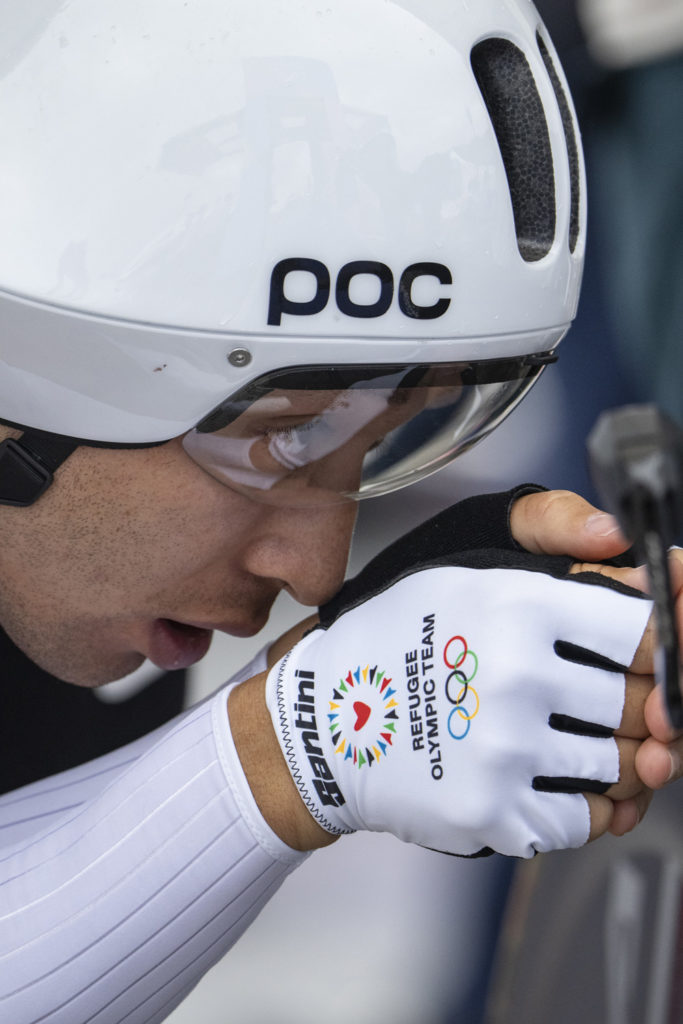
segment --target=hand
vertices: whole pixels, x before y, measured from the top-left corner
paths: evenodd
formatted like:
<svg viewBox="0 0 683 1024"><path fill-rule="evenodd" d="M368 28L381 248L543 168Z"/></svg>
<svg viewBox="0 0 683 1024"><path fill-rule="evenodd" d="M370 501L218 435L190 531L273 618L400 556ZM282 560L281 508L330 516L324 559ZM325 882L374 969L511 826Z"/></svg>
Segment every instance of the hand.
<svg viewBox="0 0 683 1024"><path fill-rule="evenodd" d="M574 585L564 577L569 561L492 551L439 556L440 565L403 574L392 583L361 573L365 598L355 586L346 605L321 608L321 627L313 631L269 673L267 703L284 756L307 808L322 826L335 834L360 828L391 831L398 837L450 852L472 854L485 847L527 857L537 850L579 845L589 837L589 814L580 791L602 792L616 778L613 795L632 800L642 787L633 770L635 746L645 733L643 699L628 699L624 716L624 675L585 660L586 651L598 651L612 662L629 663L646 624L650 604L599 585ZM392 680L388 690L376 688L376 671ZM621 725L622 736L616 744L607 730ZM609 814L602 831L612 819L612 801L603 797ZM593 722L601 729L586 729L579 720Z"/></svg>
<svg viewBox="0 0 683 1024"><path fill-rule="evenodd" d="M683 737L676 737L669 727L659 689L655 688L651 673L655 635L651 626L646 639L639 649L637 663L627 676L624 717L616 735L620 751L621 781L610 789L608 796L586 793L591 815L590 839L594 839L608 831L615 835L623 835L635 827L645 814L652 797L652 790L682 776ZM614 570L598 564L587 564L597 559L609 559L625 551L629 545L615 518L599 510L577 495L564 491L529 493L516 500L511 509L510 524L512 534L518 543L534 553L569 555L587 562L575 566L573 572L587 571L607 573L638 589L648 590L645 570ZM269 656L270 667L290 649L315 622L314 617L293 630L274 645ZM457 534L462 532L463 523L459 520ZM678 552L676 557L680 563L683 556Z"/></svg>

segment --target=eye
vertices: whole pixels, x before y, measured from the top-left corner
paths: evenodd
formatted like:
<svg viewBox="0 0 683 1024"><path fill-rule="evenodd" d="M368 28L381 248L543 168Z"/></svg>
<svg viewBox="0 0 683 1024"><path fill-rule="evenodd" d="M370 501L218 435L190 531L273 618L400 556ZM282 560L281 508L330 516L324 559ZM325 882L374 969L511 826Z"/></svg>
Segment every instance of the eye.
<svg viewBox="0 0 683 1024"><path fill-rule="evenodd" d="M260 428L254 431L256 436L265 440L269 440L275 438L287 438L291 437L294 429L291 425L280 425L282 426L269 425Z"/></svg>
<svg viewBox="0 0 683 1024"><path fill-rule="evenodd" d="M257 436L261 437L267 440L275 439L287 441L295 437L299 437L312 430L320 423L320 416L314 416L300 422L291 423L269 424L265 424L256 431Z"/></svg>

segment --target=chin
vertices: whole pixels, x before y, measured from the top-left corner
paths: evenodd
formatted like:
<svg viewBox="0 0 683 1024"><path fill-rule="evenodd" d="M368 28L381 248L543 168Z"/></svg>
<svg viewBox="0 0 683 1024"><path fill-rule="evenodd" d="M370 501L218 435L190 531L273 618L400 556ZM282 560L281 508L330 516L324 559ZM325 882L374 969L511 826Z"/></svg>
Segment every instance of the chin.
<svg viewBox="0 0 683 1024"><path fill-rule="evenodd" d="M120 680L134 672L144 663L145 659L143 655L131 655L124 661L118 661L115 666L108 666L97 669L91 674L86 676L83 672L79 672L72 678L65 681L81 687L96 688Z"/></svg>
<svg viewBox="0 0 683 1024"><path fill-rule="evenodd" d="M145 660L143 654L124 643L114 641L107 644L107 635L105 629L89 624L78 624L71 627L63 622L47 624L43 619L40 629L27 628L26 622L17 617L2 622L2 627L9 638L35 665L56 679L82 687L93 688L120 679L136 670ZM84 636L90 636L84 643Z"/></svg>
<svg viewBox="0 0 683 1024"><path fill-rule="evenodd" d="M38 665L56 678L64 682L85 688L96 688L123 678L136 670L145 660L143 655L132 653L105 660L97 656L88 656L77 662L72 657L66 663L57 658L50 664L51 659L45 659L45 664L38 659L34 659Z"/></svg>

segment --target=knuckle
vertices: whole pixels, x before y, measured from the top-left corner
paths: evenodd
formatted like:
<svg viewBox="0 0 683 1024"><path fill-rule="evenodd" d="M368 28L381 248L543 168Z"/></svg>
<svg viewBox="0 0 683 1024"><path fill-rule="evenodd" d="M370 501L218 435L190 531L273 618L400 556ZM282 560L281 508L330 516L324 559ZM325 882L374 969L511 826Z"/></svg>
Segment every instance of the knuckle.
<svg viewBox="0 0 683 1024"><path fill-rule="evenodd" d="M531 522L542 522L549 518L554 518L558 510L564 506L572 496L570 491L555 490L536 492L525 495L518 500L517 505L524 510L525 515Z"/></svg>
<svg viewBox="0 0 683 1024"><path fill-rule="evenodd" d="M512 524L514 537L525 546L530 546L532 550L549 553L555 551L558 543L565 544L567 540L561 540L576 516L576 504L584 501L570 491L556 490L555 491L539 492L523 496L514 505L512 511Z"/></svg>
<svg viewBox="0 0 683 1024"><path fill-rule="evenodd" d="M572 502L577 497L570 492L563 490L556 490L554 491L545 492L540 496L544 499L538 502L536 513L539 520L544 521L551 519L556 519L558 515L564 515L569 508Z"/></svg>

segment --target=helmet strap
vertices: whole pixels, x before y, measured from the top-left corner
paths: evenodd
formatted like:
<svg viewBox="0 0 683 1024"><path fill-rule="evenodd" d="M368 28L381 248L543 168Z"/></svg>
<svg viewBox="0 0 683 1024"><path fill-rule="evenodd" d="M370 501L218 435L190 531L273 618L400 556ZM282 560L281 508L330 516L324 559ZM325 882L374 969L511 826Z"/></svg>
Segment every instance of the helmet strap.
<svg viewBox="0 0 683 1024"><path fill-rule="evenodd" d="M9 438L0 442L0 505L27 507L36 502L53 481L54 472L79 445L76 440L29 429L24 432L19 440Z"/></svg>

